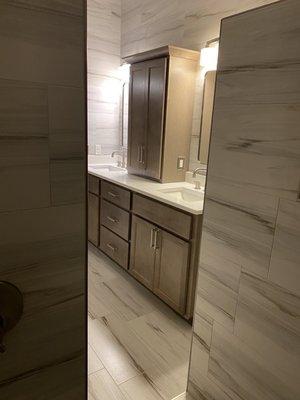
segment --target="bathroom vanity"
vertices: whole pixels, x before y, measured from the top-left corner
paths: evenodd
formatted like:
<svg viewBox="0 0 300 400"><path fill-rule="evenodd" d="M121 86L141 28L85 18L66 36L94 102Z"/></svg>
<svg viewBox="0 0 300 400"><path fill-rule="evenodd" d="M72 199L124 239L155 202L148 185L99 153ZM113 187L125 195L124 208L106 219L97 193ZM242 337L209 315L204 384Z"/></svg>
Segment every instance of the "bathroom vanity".
<svg viewBox="0 0 300 400"><path fill-rule="evenodd" d="M89 228L88 237L90 241L145 286L159 297L177 312L187 319L192 317L195 289L197 265L198 261L203 202L203 191L197 191L193 189L191 184L184 182L168 184L163 184L152 182L136 176L131 175L124 171L119 172L107 170L100 170L90 167L89 172L88 192L89 208Z"/></svg>

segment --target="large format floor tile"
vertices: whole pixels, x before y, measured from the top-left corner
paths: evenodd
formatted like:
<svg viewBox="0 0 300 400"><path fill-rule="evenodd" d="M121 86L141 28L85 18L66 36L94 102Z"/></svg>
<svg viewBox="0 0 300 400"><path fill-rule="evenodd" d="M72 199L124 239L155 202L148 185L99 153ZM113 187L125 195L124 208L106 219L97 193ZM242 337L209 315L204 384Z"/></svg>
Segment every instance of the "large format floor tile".
<svg viewBox="0 0 300 400"><path fill-rule="evenodd" d="M155 296L93 246L89 250L89 335L90 355L89 364L90 368L89 383L90 387L89 392L90 400L100 400L104 398L116 400L158 400L165 399L170 400L185 395L187 380L189 356L191 340L191 326Z"/></svg>

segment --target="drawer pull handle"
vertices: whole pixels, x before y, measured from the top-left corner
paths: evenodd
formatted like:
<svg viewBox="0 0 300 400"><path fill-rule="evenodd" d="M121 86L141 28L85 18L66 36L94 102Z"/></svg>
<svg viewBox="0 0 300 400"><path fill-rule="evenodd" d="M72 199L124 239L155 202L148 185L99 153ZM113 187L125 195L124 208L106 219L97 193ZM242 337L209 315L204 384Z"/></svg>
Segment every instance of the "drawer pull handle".
<svg viewBox="0 0 300 400"><path fill-rule="evenodd" d="M114 252L117 251L117 248L111 244L109 243L107 243L107 246L110 250Z"/></svg>
<svg viewBox="0 0 300 400"><path fill-rule="evenodd" d="M154 230L156 229L152 228L151 231L150 244L150 248L153 248L154 246L154 241L153 243L154 235Z"/></svg>
<svg viewBox="0 0 300 400"><path fill-rule="evenodd" d="M107 216L107 219L112 222L115 223L119 223L119 220L118 219L113 217Z"/></svg>
<svg viewBox="0 0 300 400"><path fill-rule="evenodd" d="M155 228L154 231L154 246L153 244L154 249L157 249L155 250L159 249L158 242L158 235L159 229Z"/></svg>
<svg viewBox="0 0 300 400"><path fill-rule="evenodd" d="M113 198L117 198L118 196L118 195L110 191L109 190L108 195L109 195Z"/></svg>

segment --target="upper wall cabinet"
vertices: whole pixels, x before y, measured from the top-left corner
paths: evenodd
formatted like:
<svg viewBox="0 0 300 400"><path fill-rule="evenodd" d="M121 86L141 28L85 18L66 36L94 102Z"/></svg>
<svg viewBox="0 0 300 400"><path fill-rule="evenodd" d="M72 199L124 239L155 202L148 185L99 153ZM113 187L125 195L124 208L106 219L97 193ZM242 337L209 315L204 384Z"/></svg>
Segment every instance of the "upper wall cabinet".
<svg viewBox="0 0 300 400"><path fill-rule="evenodd" d="M163 182L170 182L181 181L185 179L185 173L188 167L189 152L192 123L195 83L199 57L199 52L177 48L170 45L162 48L128 57L124 60L131 64L129 108L128 166L129 172Z"/></svg>

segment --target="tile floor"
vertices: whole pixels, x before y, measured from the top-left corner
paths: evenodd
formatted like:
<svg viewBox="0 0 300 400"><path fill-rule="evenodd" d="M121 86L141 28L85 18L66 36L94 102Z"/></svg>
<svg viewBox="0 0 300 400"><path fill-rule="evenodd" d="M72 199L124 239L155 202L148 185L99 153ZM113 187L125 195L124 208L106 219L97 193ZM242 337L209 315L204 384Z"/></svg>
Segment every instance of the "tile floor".
<svg viewBox="0 0 300 400"><path fill-rule="evenodd" d="M185 394L187 378L191 336L191 326L145 288L97 249L90 245L89 250L89 316L88 320L89 338L89 400L182 400L187 399Z"/></svg>

